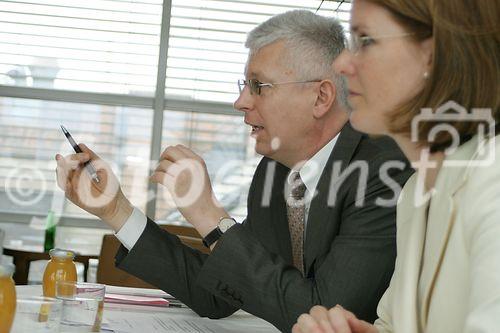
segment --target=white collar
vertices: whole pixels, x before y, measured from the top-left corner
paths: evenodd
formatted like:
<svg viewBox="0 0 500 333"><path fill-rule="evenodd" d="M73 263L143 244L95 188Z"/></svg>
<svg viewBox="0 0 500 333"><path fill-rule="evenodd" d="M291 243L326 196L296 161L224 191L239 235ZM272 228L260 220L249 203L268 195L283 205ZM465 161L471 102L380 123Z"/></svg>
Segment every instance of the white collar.
<svg viewBox="0 0 500 333"><path fill-rule="evenodd" d="M306 187L309 196L314 196L315 191L320 178L337 141L340 134L340 132L311 158L305 162L303 166L299 169L299 174Z"/></svg>

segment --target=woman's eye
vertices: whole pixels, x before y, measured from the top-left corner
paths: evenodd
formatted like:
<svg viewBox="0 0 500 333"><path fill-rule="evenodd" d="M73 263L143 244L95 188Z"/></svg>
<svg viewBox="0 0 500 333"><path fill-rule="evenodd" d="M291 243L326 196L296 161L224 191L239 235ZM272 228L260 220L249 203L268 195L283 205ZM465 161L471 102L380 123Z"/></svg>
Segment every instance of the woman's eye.
<svg viewBox="0 0 500 333"><path fill-rule="evenodd" d="M374 39L372 37L366 36L360 36L360 45L361 47L365 47L370 45L374 43Z"/></svg>

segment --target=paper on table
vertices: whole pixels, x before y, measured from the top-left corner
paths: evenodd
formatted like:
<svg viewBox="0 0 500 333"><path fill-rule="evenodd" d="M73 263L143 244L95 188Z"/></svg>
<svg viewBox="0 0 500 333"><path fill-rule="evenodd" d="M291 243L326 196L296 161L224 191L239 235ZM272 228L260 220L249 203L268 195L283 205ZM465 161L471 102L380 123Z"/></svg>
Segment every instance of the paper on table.
<svg viewBox="0 0 500 333"><path fill-rule="evenodd" d="M142 314L128 313L125 315L119 312L114 312L108 319L105 329L113 330L116 333L142 332L161 333L198 333L202 332L213 333L232 333L235 331L226 329L213 320L202 318L195 318L180 314L163 314L159 313L147 314Z"/></svg>
<svg viewBox="0 0 500 333"><path fill-rule="evenodd" d="M157 306L168 307L170 302L164 298L152 297L146 297L130 295L121 295L117 294L107 293L105 295L105 303L112 303L127 304L138 305Z"/></svg>
<svg viewBox="0 0 500 333"><path fill-rule="evenodd" d="M129 295L146 297L169 298L174 298L174 297L160 289L133 288L127 287L121 287L109 285L106 285L106 291L107 293L123 295Z"/></svg>
<svg viewBox="0 0 500 333"><path fill-rule="evenodd" d="M103 330L111 330L117 333L142 332L141 331L157 333L201 333L205 332L212 333L232 333L236 332L243 333L280 333L277 329L270 324L245 312L241 311L237 312L227 319L213 320L198 317L194 312L177 309L164 309L168 312L158 313L144 312L140 314L138 313L108 311L105 316L108 324L103 326ZM162 310L165 308L157 308Z"/></svg>

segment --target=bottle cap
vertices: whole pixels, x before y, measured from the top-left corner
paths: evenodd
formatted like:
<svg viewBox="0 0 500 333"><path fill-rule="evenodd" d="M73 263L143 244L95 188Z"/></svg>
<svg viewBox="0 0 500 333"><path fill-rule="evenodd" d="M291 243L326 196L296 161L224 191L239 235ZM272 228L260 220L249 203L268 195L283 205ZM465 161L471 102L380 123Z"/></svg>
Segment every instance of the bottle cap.
<svg viewBox="0 0 500 333"><path fill-rule="evenodd" d="M69 259L73 260L75 257L75 252L68 250L67 250L56 248L49 250L49 254L51 258L64 259Z"/></svg>
<svg viewBox="0 0 500 333"><path fill-rule="evenodd" d="M1 264L0 267L0 277L8 276L12 276L14 274L15 270L15 266L12 264Z"/></svg>

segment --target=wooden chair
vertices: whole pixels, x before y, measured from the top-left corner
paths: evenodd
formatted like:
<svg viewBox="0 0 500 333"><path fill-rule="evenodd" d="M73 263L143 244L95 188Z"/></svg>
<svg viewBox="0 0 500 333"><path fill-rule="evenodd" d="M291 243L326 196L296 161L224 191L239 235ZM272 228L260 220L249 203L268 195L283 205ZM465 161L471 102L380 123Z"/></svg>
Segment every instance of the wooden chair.
<svg viewBox="0 0 500 333"><path fill-rule="evenodd" d="M99 263L96 276L97 282L110 285L140 288L155 288L155 287L115 267L115 262L114 257L120 245L119 240L113 235L104 235L99 259ZM200 251L204 253L209 253L209 250L203 245L201 236L199 234L194 228L185 226L169 225L162 225L161 228L172 234L177 235L183 244Z"/></svg>
<svg viewBox="0 0 500 333"><path fill-rule="evenodd" d="M185 236L190 237L197 238L201 239L202 237L201 236L194 227L187 226L181 225L171 225L167 224L169 225L160 225L161 228L172 234L179 236Z"/></svg>

